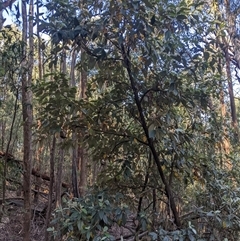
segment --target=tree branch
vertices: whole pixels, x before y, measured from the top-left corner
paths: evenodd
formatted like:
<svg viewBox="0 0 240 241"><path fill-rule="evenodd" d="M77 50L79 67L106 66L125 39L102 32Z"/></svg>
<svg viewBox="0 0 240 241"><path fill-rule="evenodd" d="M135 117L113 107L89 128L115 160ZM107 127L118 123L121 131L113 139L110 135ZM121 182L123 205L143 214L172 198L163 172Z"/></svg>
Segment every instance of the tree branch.
<svg viewBox="0 0 240 241"><path fill-rule="evenodd" d="M174 221L177 227L178 227L182 226L180 221L179 216L171 189L167 181L162 168L160 160L154 145L153 140L153 139L149 137L148 129L146 121L142 107L139 97L137 88L136 87L135 80L134 80L131 68L130 58L129 54L130 50L129 49L126 51L123 42L121 45L121 50L124 61L124 66L126 67L132 90L134 95L135 103L137 107L140 117L141 124L148 142L149 147L153 155L154 160L157 166L158 171L162 181L165 187L166 194L169 201L172 212L174 217Z"/></svg>

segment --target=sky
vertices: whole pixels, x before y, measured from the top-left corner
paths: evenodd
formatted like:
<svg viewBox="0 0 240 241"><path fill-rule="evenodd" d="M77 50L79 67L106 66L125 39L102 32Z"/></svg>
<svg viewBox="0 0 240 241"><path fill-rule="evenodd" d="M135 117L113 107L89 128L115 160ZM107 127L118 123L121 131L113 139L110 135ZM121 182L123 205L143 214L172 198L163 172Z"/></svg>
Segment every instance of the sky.
<svg viewBox="0 0 240 241"><path fill-rule="evenodd" d="M3 13L3 16L6 20L4 24L4 26L9 25L13 23L13 18L15 17L11 16L10 10L8 14L5 10Z"/></svg>

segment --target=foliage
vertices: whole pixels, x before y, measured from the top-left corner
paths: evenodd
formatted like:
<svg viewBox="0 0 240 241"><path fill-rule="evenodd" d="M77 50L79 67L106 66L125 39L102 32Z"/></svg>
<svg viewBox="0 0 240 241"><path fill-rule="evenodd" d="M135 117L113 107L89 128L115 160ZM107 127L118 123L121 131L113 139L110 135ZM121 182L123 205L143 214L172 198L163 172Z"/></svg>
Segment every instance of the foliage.
<svg viewBox="0 0 240 241"><path fill-rule="evenodd" d="M43 135L50 131L52 133L59 132L67 127L65 126L68 125L67 120L72 113L73 113L75 101L76 88L71 88L69 85L69 80L65 74L59 73L55 73L53 74L48 74L44 77L45 79L40 82L36 83L36 85L32 88L37 98L39 105L37 109L38 111L38 115L36 119L37 121L38 128L40 131L44 131Z"/></svg>
<svg viewBox="0 0 240 241"><path fill-rule="evenodd" d="M131 197L138 205L132 203L131 208L140 214L143 209L147 212L146 219L150 226L168 227L172 225L187 227L192 218L177 221L179 215L176 210L176 205L180 206L180 217L192 210L192 204L201 206L193 195L187 192L193 189L197 196L197 188L201 187L199 193L212 192L209 185L213 180L205 174L207 169L216 172L221 169L221 163L227 161L228 157L219 144L230 134L225 132L226 122L218 110L220 103L220 94L223 90L224 77L221 62L222 56L216 45L217 38L225 33L222 26L214 30L216 22L210 14L204 13L205 7L204 2L197 3L185 1L174 2L164 1L157 2L145 0L132 2L126 1L109 1L102 3L91 1L83 2L80 9L73 5L66 10L62 1L53 2L62 10L53 14L56 19L63 20L72 7L77 10L74 18L70 18L60 26L42 21L43 30L51 34L54 51L61 53L63 47L71 46L81 51L78 67L88 73L87 99L74 104L81 112L79 122L85 133L84 142L92 158L102 164L103 170L98 177L97 185L103 188L108 188L112 193L121 190L126 201ZM205 204L204 216L208 224L211 220L206 214L217 211ZM166 218L151 220L151 215L159 211L165 212ZM157 209L155 205L163 205L162 210ZM218 188L214 187L214 191L220 195ZM217 222L212 231L219 227ZM229 188L225 180L223 185ZM222 179L217 175L216 179Z"/></svg>
<svg viewBox="0 0 240 241"><path fill-rule="evenodd" d="M78 199L66 200L64 204L61 208L55 210L54 217L52 221L52 225L56 224L56 223L60 224L60 230L55 230L54 227L47 229L55 235L59 232L63 235L67 235L68 240L114 240L114 237L110 234L109 229L111 227L115 224L120 226L126 224L127 219L128 209L121 201L122 195L118 193L114 196L110 196L105 192L98 193L94 193L87 195L83 198Z"/></svg>
<svg viewBox="0 0 240 241"><path fill-rule="evenodd" d="M0 35L1 44L0 49L0 61L1 65L0 72L0 84L1 88L0 93L0 114L1 118L0 122L1 136L1 151L5 152L10 139L9 151L10 154L21 149L22 139L20 135L21 129L21 117L20 113L21 109L18 104L21 97L20 93L20 84L19 79L23 71L20 66L22 49L23 44L20 39L21 37L20 31L14 26L7 26L1 30ZM7 160L7 168L6 179L9 183L9 188L14 189L18 189L20 185L21 175L21 168L19 163L12 160ZM2 180L3 177L3 168L4 158L1 158L1 171L0 176ZM9 124L10 122L11 124L15 114L16 114L16 119L11 133L11 128Z"/></svg>
<svg viewBox="0 0 240 241"><path fill-rule="evenodd" d="M145 0L141 1L113 0L104 1L86 0L81 2L57 0L40 4L48 10L37 17L38 30L50 36L51 50L45 52L47 41L39 45L39 60L43 51L45 76L37 81L33 88L34 96L36 124L33 128L36 140L44 142L49 134L65 132L64 141L60 148L79 146L88 154L88 174L95 175L93 183L90 179L88 185L106 191L99 194L92 191L85 197L67 200L62 207L54 212L53 227L48 229L55 235L59 232L70 240L95 240L114 239L111 232L112 225L125 225L128 212L125 204L137 218L138 222L134 235L145 233L153 240L219 240L224 239L237 240L239 233L239 150L234 128L230 128L231 118L224 113L229 100L225 97L226 89L225 62L222 51L226 46L222 47L219 41L227 37L225 25L216 18L206 1L189 1ZM22 60L20 58L23 45L21 41L12 42L16 37L4 30L1 37L6 41L1 49L2 63L0 73L2 84L15 93L18 83L18 78L24 70L19 69ZM69 63L75 54L77 65L66 69L64 74L59 71L64 59ZM78 93L82 87L81 77L87 74L87 84L84 98L79 100ZM5 95L9 102L2 101L5 115L11 107L11 95ZM64 157L69 162L75 153ZM74 81L72 76L68 76L70 72L78 75ZM60 224L60 230L55 230L54 224ZM75 86L71 86L77 79L81 79ZM97 171L89 170L95 165Z"/></svg>

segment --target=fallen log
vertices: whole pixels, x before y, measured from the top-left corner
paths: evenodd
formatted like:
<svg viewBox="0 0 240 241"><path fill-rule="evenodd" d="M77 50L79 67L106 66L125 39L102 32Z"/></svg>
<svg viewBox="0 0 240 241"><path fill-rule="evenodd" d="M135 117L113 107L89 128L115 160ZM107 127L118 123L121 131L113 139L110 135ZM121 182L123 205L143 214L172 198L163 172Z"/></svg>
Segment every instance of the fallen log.
<svg viewBox="0 0 240 241"><path fill-rule="evenodd" d="M39 172L33 168L32 169L32 175L34 175L34 176L42 178L44 180L50 181L50 177L48 175L44 174L43 174ZM62 187L67 188L70 186L66 183L62 182Z"/></svg>
<svg viewBox="0 0 240 241"><path fill-rule="evenodd" d="M0 159L3 159L6 155L7 157L7 161L10 162L10 161L13 162L17 163L22 169L23 164L24 163L20 160L15 159L13 155L9 154L7 154L4 152L0 151ZM48 175L41 173L35 169L33 167L32 170L31 174L35 176L36 177L42 178L43 180L50 181L50 177ZM66 183L62 182L62 187L67 188L69 188L69 185Z"/></svg>

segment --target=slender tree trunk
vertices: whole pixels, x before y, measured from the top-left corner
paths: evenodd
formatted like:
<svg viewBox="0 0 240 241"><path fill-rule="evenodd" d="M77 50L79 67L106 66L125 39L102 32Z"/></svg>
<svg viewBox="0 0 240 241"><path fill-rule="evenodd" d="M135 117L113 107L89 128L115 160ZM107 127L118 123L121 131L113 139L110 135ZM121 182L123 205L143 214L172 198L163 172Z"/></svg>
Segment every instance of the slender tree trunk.
<svg viewBox="0 0 240 241"><path fill-rule="evenodd" d="M124 46L122 43L121 47L123 60L126 67L129 79L134 96L135 103L137 107L142 127L148 142L148 145L151 151L153 156L153 160L154 160L161 179L165 188L166 194L167 197L171 208L176 226L180 228L181 224L178 212L176 206L175 202L171 188L168 183L165 175L164 174L161 163L154 144L153 139L149 137L148 129L146 121L143 112L142 106L139 98L138 91L136 87L136 84L132 74L131 64L130 59L129 51L126 51Z"/></svg>
<svg viewBox="0 0 240 241"><path fill-rule="evenodd" d="M42 153L44 148L43 148L41 140L40 142L39 140L37 149L36 154L36 158L35 156L36 161L35 164L36 162L36 166L35 168L37 172L41 173L41 165ZM36 192L34 192L34 203L37 203L39 198L39 192L42 182L42 181L41 177L35 177L35 188Z"/></svg>
<svg viewBox="0 0 240 241"><path fill-rule="evenodd" d="M6 125L6 121L3 116L2 118L1 116L1 150L4 151L5 143L5 135ZM3 88L2 91L3 92L2 95L3 98L6 98L6 88Z"/></svg>
<svg viewBox="0 0 240 241"><path fill-rule="evenodd" d="M80 195L83 196L86 194L87 186L87 159L88 161L86 151L83 147L79 146L78 149L79 156L80 166L80 179L79 183Z"/></svg>
<svg viewBox="0 0 240 241"><path fill-rule="evenodd" d="M73 129L72 136L72 140L74 144L72 152L72 182L73 194L75 197L79 197L80 195L79 196L78 180L77 171L78 153L77 154L78 146L78 136L76 131L74 130ZM72 53L71 60L71 68L70 72L71 86L74 87L76 86L75 73L75 68L77 53L75 49L74 49Z"/></svg>
<svg viewBox="0 0 240 241"><path fill-rule="evenodd" d="M226 70L228 82L228 90L230 102L231 113L232 123L233 126L235 131L235 136L237 140L238 138L238 124L236 108L234 96L233 87L232 79L231 68L231 63L229 55L228 50L225 52L226 66Z"/></svg>
<svg viewBox="0 0 240 241"><path fill-rule="evenodd" d="M50 155L50 178L49 189L48 202L48 206L46 215L45 226L46 230L45 231L45 241L48 241L49 239L49 232L47 230L48 226L49 226L51 214L52 208L53 193L54 175L54 164L55 160L56 142L56 138L54 133L52 144Z"/></svg>
<svg viewBox="0 0 240 241"><path fill-rule="evenodd" d="M27 78L27 71L26 67L28 66L27 55L27 18L26 1L22 0L22 27L23 25L22 36L23 45L22 68L23 73L22 76L22 94L23 128L23 145L24 149L23 166L24 171L23 178L23 183L24 205L25 210L24 214L23 237L23 241L30 241L30 235L31 213L31 180L32 158L32 129L31 131L32 123L32 102L31 81L32 83L31 74L31 65L28 71L29 76ZM33 5L31 0L29 8L30 16L32 16ZM33 22L30 18L29 23ZM30 34L30 40L32 37ZM31 58L30 60L30 66L31 64Z"/></svg>
<svg viewBox="0 0 240 241"><path fill-rule="evenodd" d="M1 150L4 150L5 140L5 134L6 126L6 122L2 117L1 126Z"/></svg>
<svg viewBox="0 0 240 241"><path fill-rule="evenodd" d="M56 176L55 190L56 195L55 200L55 208L61 208L62 204L61 196L62 194L62 180L63 170L64 154L64 150L60 145L59 152L57 165ZM55 241L59 241L62 240L60 235L61 235L59 231L54 239ZM55 228L57 230L59 230L59 223L56 223ZM60 211L59 213L57 213L58 217L59 219L61 215ZM63 140L60 140L60 143L58 144L62 145L63 144Z"/></svg>
<svg viewBox="0 0 240 241"><path fill-rule="evenodd" d="M60 148L59 146L59 156L57 164L56 182L55 187L56 199L56 203L55 207L57 208L61 206L61 202L62 184L63 167L64 157L64 150L62 146L64 142L64 138L59 141ZM60 67L60 72L66 74L67 69L66 58L66 50L63 50L62 53ZM60 133L60 137L62 138L61 135ZM63 129L64 129L64 127L62 127Z"/></svg>
<svg viewBox="0 0 240 241"><path fill-rule="evenodd" d="M61 73L67 74L65 73L67 73L67 65L66 60L67 54L66 56L66 51L64 48L61 53L61 58L60 69Z"/></svg>
<svg viewBox="0 0 240 241"><path fill-rule="evenodd" d="M39 28L40 26L39 21L39 17L36 18L37 26L37 30L38 46L38 69L39 79L42 79L43 75L43 71L42 58L42 51L41 47L42 43L42 38L41 40ZM37 0L36 11L37 11L37 15L38 17L40 13L39 10L39 0Z"/></svg>
<svg viewBox="0 0 240 241"><path fill-rule="evenodd" d="M80 145L81 146L78 146L79 159L80 163L80 180L79 184L80 190L80 195L83 196L86 194L87 186L87 181L88 173L87 169L88 157L86 149L84 147ZM81 72L80 81L80 99L85 99L86 97L86 93L85 95L86 89L87 79L87 75L86 71L82 70ZM80 133L80 142L82 141L84 133Z"/></svg>
<svg viewBox="0 0 240 241"><path fill-rule="evenodd" d="M38 43L37 47L38 61L38 78L41 80L43 78L42 61L42 52L41 47L42 41L40 36L39 27L39 17L36 18L37 28L37 35ZM42 143L41 139L38 143L38 147L36 155L36 158L35 167L38 172L41 173L41 161L43 149ZM37 203L39 198L39 192L41 185L42 181L41 177L35 177L35 188L36 192L34 192L34 203ZM37 0L36 8L37 16L39 16L39 0ZM38 126L38 130L41 126L41 122L39 120Z"/></svg>
<svg viewBox="0 0 240 241"><path fill-rule="evenodd" d="M74 197L80 197L78 185L77 168L77 157L78 159L77 150L78 146L77 133L73 133L72 136L72 138L74 145L72 153L72 183L73 193Z"/></svg>
<svg viewBox="0 0 240 241"><path fill-rule="evenodd" d="M3 16L3 10L0 10L0 30L2 30L4 22L5 22L5 20Z"/></svg>
<svg viewBox="0 0 240 241"><path fill-rule="evenodd" d="M56 182L56 208L62 207L61 206L61 202L62 186L62 174L64 158L64 149L61 147L59 149L59 156L57 165ZM61 146L63 143L63 140L61 140L60 142Z"/></svg>

